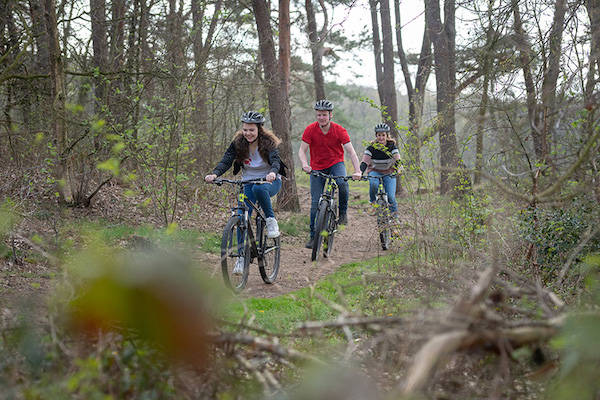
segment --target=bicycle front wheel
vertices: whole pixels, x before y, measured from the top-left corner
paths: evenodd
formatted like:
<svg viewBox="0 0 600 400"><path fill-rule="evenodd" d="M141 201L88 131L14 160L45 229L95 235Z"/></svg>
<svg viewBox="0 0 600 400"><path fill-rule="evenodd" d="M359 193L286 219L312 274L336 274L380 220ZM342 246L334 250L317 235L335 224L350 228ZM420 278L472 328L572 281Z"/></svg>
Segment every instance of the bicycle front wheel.
<svg viewBox="0 0 600 400"><path fill-rule="evenodd" d="M327 228L327 235L324 239L324 246L323 253L324 257L329 257L333 249L333 246L335 234L337 228L336 213L330 210L327 210L327 216L326 220Z"/></svg>
<svg viewBox="0 0 600 400"><path fill-rule="evenodd" d="M229 219L224 230L221 245L221 258L222 274L226 285L234 291L238 292L244 289L248 280L250 259L249 246L246 233L243 227L241 217L235 216ZM234 270L237 263L240 263L241 270Z"/></svg>
<svg viewBox="0 0 600 400"><path fill-rule="evenodd" d="M311 260L316 261L319 256L322 244L328 234L327 227L328 229L328 221L329 213L327 209L327 203L323 200L319 205L319 206L315 220L315 235L313 241Z"/></svg>
<svg viewBox="0 0 600 400"><path fill-rule="evenodd" d="M391 232L389 220L389 209L386 201L380 200L377 201L377 223L379 234L381 246L383 250L389 249L391 240Z"/></svg>
<svg viewBox="0 0 600 400"><path fill-rule="evenodd" d="M274 238L267 238L267 229L263 227L260 241L261 247L259 250L259 258L258 256L259 269L261 277L265 283L270 284L274 282L277 276L280 264L280 237Z"/></svg>

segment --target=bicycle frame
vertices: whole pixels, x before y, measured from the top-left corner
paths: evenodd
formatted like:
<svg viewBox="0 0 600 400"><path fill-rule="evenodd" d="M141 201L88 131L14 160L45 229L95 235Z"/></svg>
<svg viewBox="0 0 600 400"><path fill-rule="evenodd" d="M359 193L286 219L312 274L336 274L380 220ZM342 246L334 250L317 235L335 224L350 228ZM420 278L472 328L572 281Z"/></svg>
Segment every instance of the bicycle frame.
<svg viewBox="0 0 600 400"><path fill-rule="evenodd" d="M215 179L214 183L220 185L225 182L239 186L237 198L237 205L231 208L231 216L240 216L242 223L242 235L243 235L248 235L251 252L251 257L254 258L258 256L258 249L262 248L263 242L257 243L249 216L250 208L256 212L255 218L257 230L256 235L259 239L259 241L262 241L262 230L264 226L266 218L261 208L251 201L247 199L247 197L244 193L244 185L251 183L267 183L264 179L258 180L239 181L224 179ZM250 206L246 203L246 199ZM246 238L242 236L242 240Z"/></svg>
<svg viewBox="0 0 600 400"><path fill-rule="evenodd" d="M390 238L391 234L389 224L391 220L391 216L389 210L389 206L388 195L385 190L384 185L384 177L395 177L397 174L387 174L379 176L366 176L365 179L378 179L379 183L376 195L376 205L384 208L377 208L377 223L379 231L380 242L383 250L387 250L390 245Z"/></svg>
<svg viewBox="0 0 600 400"><path fill-rule="evenodd" d="M310 175L318 176L326 179L324 185L324 189L319 199L317 212L314 223L315 235L313 240L311 261L315 261L318 259L322 241L323 243L323 255L328 258L333 246L333 238L336 231L337 233L338 215L337 216L336 192L338 185L335 179L343 179L347 181L353 177L349 176L336 176L325 174L319 171L312 171ZM324 236L326 231L326 239Z"/></svg>

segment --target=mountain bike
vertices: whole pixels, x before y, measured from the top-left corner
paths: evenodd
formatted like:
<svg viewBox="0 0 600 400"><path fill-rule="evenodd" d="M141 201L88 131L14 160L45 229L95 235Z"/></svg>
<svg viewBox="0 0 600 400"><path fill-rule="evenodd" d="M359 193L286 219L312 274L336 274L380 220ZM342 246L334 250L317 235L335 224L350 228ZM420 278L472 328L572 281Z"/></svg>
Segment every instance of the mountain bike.
<svg viewBox="0 0 600 400"><path fill-rule="evenodd" d="M270 284L274 282L277 276L280 264L280 237L274 238L267 238L266 218L260 206L248 200L248 206L244 192L244 185L249 183L262 184L268 183L265 179L245 180L214 179L213 183L220 186L224 183L238 186L237 205L231 208L231 215L224 229L221 244L221 263L223 279L228 287L237 292L243 290L246 286L249 274L249 265L257 258L261 278L265 283ZM236 263L242 256L244 261L242 274L233 274L233 270ZM248 214L251 209L255 211L255 217L256 237Z"/></svg>
<svg viewBox="0 0 600 400"><path fill-rule="evenodd" d="M377 223L381 246L383 250L389 249L391 243L392 233L392 226L395 221L389 209L388 197L383 184L385 177L394 177L395 179L396 174L387 174L380 176L366 176L362 178L366 180L371 179L378 179L379 183L374 204L375 210L376 208Z"/></svg>
<svg viewBox="0 0 600 400"><path fill-rule="evenodd" d="M335 180L341 178L347 181L353 176L333 176L317 171L310 171L311 175L322 177L326 179L323 192L320 197L316 215L315 216L315 233L313 240L311 260L314 261L318 260L322 245L323 249L323 256L328 258L333 248L334 238L338 225L338 203L336 198L336 194L338 186Z"/></svg>

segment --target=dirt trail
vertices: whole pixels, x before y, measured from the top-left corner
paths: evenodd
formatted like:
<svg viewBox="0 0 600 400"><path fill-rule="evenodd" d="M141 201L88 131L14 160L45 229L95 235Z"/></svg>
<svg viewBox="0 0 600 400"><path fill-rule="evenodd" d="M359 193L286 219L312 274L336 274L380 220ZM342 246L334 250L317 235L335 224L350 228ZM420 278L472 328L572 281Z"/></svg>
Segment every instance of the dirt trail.
<svg viewBox="0 0 600 400"><path fill-rule="evenodd" d="M357 199L368 194L352 193L352 183L350 183L350 206L348 212L349 224L338 231L336 235L333 251L329 258L322 258L316 263L311 262L311 250L304 247L307 237L293 237L282 235L281 263L279 274L275 283L269 285L264 283L261 279L256 261L250 265L250 275L246 289L242 293L242 297L275 297L304 287L335 271L341 265L374 257L380 254L386 254L380 248L375 218L366 213L366 206L353 206ZM306 188L298 187L302 213L308 214L310 210L310 196ZM212 274L220 277L221 271L218 255L212 255L210 262L214 267ZM281 219L286 217L285 213L279 212L277 216Z"/></svg>

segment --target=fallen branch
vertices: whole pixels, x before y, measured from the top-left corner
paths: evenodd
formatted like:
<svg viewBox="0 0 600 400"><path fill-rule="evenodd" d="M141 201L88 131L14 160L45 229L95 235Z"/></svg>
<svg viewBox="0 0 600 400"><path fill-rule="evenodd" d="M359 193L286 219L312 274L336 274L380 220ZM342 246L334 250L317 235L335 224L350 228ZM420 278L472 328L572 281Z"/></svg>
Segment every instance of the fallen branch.
<svg viewBox="0 0 600 400"><path fill-rule="evenodd" d="M434 336L422 347L416 355L409 373L400 390L405 395L417 392L424 388L438 363L443 357L454 352L474 347L498 343L499 339L507 341L513 349L534 343L543 342L553 337L563 325L565 320L564 315L547 321L546 326L525 326L508 329L487 329L475 331L463 330L453 331Z"/></svg>
<svg viewBox="0 0 600 400"><path fill-rule="evenodd" d="M248 335L225 333L221 333L212 337L212 343L219 345L230 344L239 344L250 345L256 349L268 352L283 358L287 358L298 361L310 361L322 365L326 365L325 362L314 356L303 353L293 349L287 348L278 344L259 337Z"/></svg>

